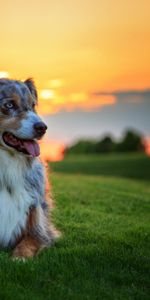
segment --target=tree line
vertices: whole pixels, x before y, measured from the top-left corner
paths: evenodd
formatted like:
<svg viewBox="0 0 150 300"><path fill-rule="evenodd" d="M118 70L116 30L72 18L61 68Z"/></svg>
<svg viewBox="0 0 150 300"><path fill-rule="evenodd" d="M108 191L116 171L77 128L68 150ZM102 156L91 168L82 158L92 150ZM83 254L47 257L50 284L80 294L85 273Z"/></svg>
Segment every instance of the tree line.
<svg viewBox="0 0 150 300"><path fill-rule="evenodd" d="M145 146L143 140L143 136L140 134L132 130L127 130L120 141L116 141L109 135L107 135L101 139L96 141L90 140L80 140L71 146L66 149L66 153L69 154L94 154L118 152L145 152Z"/></svg>

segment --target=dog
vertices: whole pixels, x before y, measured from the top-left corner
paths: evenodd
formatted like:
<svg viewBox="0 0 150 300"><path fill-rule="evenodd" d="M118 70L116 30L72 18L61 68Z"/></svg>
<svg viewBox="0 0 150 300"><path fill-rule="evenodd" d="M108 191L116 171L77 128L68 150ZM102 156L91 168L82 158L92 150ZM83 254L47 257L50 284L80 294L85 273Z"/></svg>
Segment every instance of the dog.
<svg viewBox="0 0 150 300"><path fill-rule="evenodd" d="M51 246L55 240L60 235L54 227L50 219L49 212L49 202L45 190L46 181L44 167L39 158L40 150L37 140L41 139L45 133L47 129L46 125L37 114L35 109L38 101L37 91L33 79L28 79L25 81L6 79L0 79L0 248L11 248L13 258L18 258L23 259L35 256L39 251L45 247Z"/></svg>

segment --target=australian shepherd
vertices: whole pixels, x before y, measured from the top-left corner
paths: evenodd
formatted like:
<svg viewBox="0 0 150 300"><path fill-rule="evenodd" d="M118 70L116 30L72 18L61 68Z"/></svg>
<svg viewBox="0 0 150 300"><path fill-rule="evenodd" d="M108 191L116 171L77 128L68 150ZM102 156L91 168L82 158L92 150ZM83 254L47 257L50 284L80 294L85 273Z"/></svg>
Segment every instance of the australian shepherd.
<svg viewBox="0 0 150 300"><path fill-rule="evenodd" d="M45 192L45 178L43 166L39 158L40 150L37 141L43 137L47 129L46 125L36 113L37 97L37 92L34 83L32 79L28 79L24 82L7 79L0 79L0 248L13 248L12 256L18 258L25 258L34 256L44 247L51 246L58 235L50 220L48 204Z"/></svg>

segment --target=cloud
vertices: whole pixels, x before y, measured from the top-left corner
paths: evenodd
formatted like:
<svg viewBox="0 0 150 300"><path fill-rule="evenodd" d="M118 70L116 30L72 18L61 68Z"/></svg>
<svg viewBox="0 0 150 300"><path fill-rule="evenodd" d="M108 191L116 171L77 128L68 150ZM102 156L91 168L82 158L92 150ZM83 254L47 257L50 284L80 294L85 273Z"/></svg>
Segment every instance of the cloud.
<svg viewBox="0 0 150 300"><path fill-rule="evenodd" d="M43 119L48 126L47 138L51 140L57 140L63 142L67 144L71 143L79 139L85 138L86 139L90 138L97 139L106 134L110 134L119 139L126 128L134 129L140 132L146 136L150 136L150 124L149 120L150 112L150 102L142 102L137 105L130 103L122 102L115 105L107 105L103 106L103 109L92 110L90 111L80 110L76 110L67 112L65 110L55 114L47 115L43 116Z"/></svg>
<svg viewBox="0 0 150 300"><path fill-rule="evenodd" d="M99 91L90 93L83 91L68 93L63 93L63 91L57 91L54 89L46 89L40 91L39 95L40 95L38 111L41 115L53 114L57 113L61 111L67 111L69 112L77 110L86 111L96 111L107 106L113 106L121 104L127 104L127 103L131 104L150 103L150 89L139 90L137 89L124 90L106 91Z"/></svg>
<svg viewBox="0 0 150 300"><path fill-rule="evenodd" d="M69 111L69 112L77 110L86 111L93 111L98 109L104 106L113 105L116 103L115 97L111 95L92 95L89 93L83 92L79 92L67 94L59 93L55 91L48 89L44 90L40 90L42 91L38 94L40 95L38 111L41 114L46 114L56 113L60 111Z"/></svg>
<svg viewBox="0 0 150 300"><path fill-rule="evenodd" d="M95 97L106 96L111 96L115 97L116 101L117 102L124 101L130 103L138 103L136 104L143 102L143 100L147 100L148 98L150 101L150 88L147 89L139 90L138 89L122 90L116 90L111 92L107 91L98 91L91 94L95 96Z"/></svg>

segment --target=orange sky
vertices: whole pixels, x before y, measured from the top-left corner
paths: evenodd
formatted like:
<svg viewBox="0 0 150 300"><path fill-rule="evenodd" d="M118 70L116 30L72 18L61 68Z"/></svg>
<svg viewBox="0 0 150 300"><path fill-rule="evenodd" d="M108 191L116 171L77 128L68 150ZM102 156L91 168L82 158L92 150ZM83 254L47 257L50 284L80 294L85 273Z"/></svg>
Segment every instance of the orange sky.
<svg viewBox="0 0 150 300"><path fill-rule="evenodd" d="M1 43L0 71L7 71L14 78L25 78L29 76L34 77L39 91L40 99L40 113L55 112L64 107L69 110L78 107L89 109L93 107L97 107L99 101L102 105L111 103L116 100L109 98L92 99L91 105L90 93L96 90L106 90L136 88L140 89L149 87L150 69L150 61L149 57L150 49L150 20L149 16L150 6L150 0L139 0L125 1L113 0L73 1L65 0L51 1L47 0L39 1L33 0L23 2L18 0L11 1L7 0L1 3L0 17L1 23L0 29ZM44 100L42 94L43 90L49 90L49 96Z"/></svg>
<svg viewBox="0 0 150 300"><path fill-rule="evenodd" d="M0 57L0 77L6 71L11 78L22 79L29 77L34 77L38 89L39 97L39 110L40 114L55 114L61 110L72 111L77 108L85 111L96 110L99 106L112 105L116 103L116 99L113 95L93 96L94 91L106 91L136 89L145 89L150 87L150 19L149 15L150 9L150 1L148 0L79 0L59 0L53 1L45 0L41 1L33 0L28 1L12 0L1 1L0 18L1 22L0 31L1 42Z"/></svg>

